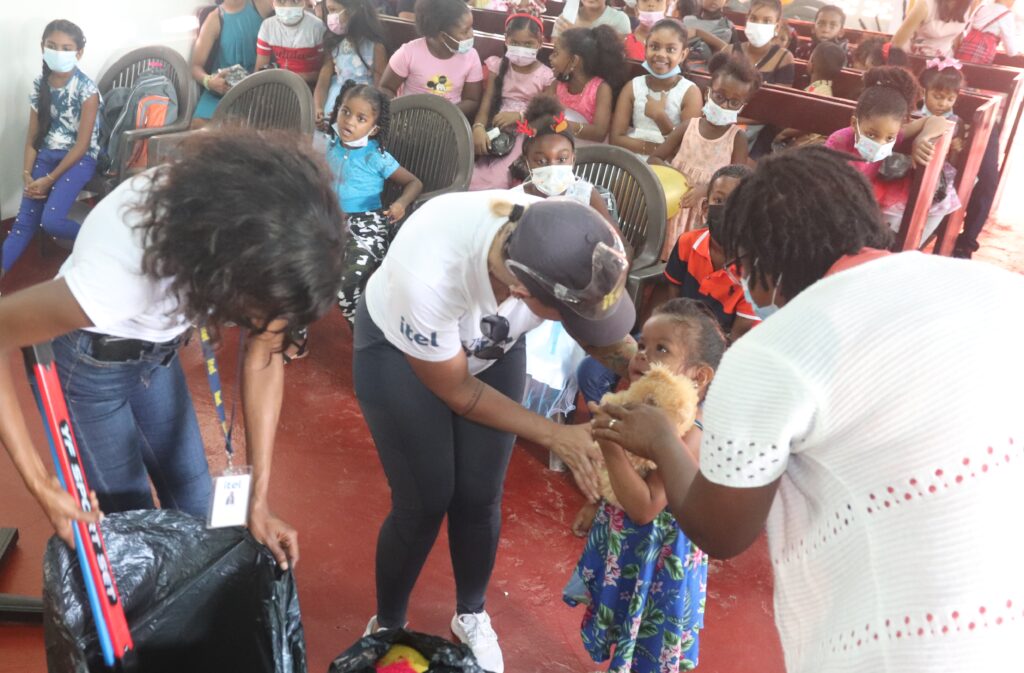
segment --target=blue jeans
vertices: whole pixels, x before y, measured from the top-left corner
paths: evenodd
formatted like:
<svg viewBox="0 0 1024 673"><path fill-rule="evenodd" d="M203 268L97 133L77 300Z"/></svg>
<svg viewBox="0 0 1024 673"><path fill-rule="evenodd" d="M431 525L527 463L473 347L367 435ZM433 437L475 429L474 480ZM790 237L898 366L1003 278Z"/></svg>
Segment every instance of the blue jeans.
<svg viewBox="0 0 1024 673"><path fill-rule="evenodd" d="M95 176L96 160L86 155L58 177L46 199L31 199L24 196L10 233L2 247L2 272L9 271L28 247L40 226L47 234L61 239L74 240L80 228L79 223L67 217L81 190ZM38 154L30 176L35 179L45 176L57 167L67 154L66 150L41 149Z"/></svg>
<svg viewBox="0 0 1024 673"><path fill-rule="evenodd" d="M599 402L603 395L615 389L619 382L619 378L616 374L592 357L588 356L580 364L577 371L577 377L579 389L587 402Z"/></svg>
<svg viewBox="0 0 1024 673"><path fill-rule="evenodd" d="M96 491L103 512L115 512L154 507L149 480L153 482L162 507L177 509L198 517L206 517L212 485L199 428L187 385L176 351L179 343L153 344L137 361L109 362L94 359L92 349L92 334L76 330L53 341L59 376L90 487Z"/></svg>

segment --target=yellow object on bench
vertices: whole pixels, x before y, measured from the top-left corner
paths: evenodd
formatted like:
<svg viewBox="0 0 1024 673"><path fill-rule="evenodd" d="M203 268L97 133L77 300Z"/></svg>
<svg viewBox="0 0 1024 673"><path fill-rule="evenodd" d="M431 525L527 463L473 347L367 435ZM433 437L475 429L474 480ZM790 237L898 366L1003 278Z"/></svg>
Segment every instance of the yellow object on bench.
<svg viewBox="0 0 1024 673"><path fill-rule="evenodd" d="M682 197L689 191L690 187L684 175L670 166L657 166L650 166L661 183L665 194L668 220L672 218L678 213Z"/></svg>

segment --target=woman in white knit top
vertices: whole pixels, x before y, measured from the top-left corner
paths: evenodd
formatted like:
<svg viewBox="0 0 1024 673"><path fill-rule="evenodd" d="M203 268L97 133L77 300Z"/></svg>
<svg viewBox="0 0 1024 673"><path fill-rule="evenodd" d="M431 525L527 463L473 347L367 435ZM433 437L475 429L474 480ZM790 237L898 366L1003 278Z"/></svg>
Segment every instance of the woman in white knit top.
<svg viewBox="0 0 1024 673"><path fill-rule="evenodd" d="M725 558L747 549L766 523L775 581L775 613L789 672L868 671L915 672L1020 670L1024 627L1024 541L1012 522L1024 511L1024 277L985 264L911 252L890 255L869 185L838 156L823 148L809 148L768 158L732 193L721 240L760 313L771 318L739 340L726 354L707 397L699 468L688 457L669 422L654 408L595 407L594 437L654 458L665 478L671 509L688 537L714 557Z"/></svg>

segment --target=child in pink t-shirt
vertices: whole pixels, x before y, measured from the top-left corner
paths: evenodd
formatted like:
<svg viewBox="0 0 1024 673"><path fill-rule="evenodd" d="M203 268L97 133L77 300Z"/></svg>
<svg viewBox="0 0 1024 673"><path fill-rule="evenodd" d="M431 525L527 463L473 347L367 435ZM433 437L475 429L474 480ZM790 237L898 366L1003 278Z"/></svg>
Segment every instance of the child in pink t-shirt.
<svg viewBox="0 0 1024 673"><path fill-rule="evenodd" d="M521 153L523 138L516 133L516 122L520 121L530 101L545 90L555 79L551 69L537 60L537 53L543 42L543 23L537 14L514 10L506 21L506 53L504 57L493 56L487 59L486 66L490 76L473 128L473 139L477 158L469 190L496 189L508 189L510 185L508 168ZM505 142L512 136L516 143L502 155L498 156L493 152L502 145L490 142L494 134L493 128L506 135L500 139Z"/></svg>
<svg viewBox="0 0 1024 673"><path fill-rule="evenodd" d="M420 0L416 15L417 28L422 37L405 44L394 53L381 79L380 88L392 96L419 93L429 93L442 96L456 105L471 119L475 116L481 98L483 74L479 55L473 47L473 15L463 0Z"/></svg>

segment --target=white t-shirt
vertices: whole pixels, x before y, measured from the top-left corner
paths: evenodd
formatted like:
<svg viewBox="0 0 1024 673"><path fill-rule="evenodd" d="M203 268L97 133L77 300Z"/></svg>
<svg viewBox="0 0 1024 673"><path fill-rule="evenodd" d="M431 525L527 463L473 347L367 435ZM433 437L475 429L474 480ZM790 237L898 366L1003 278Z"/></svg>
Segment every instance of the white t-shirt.
<svg viewBox="0 0 1024 673"><path fill-rule="evenodd" d="M169 341L188 329L189 323L178 310L178 300L170 294L170 279L155 280L142 273L143 244L141 232L133 228L142 220L132 209L150 182L145 173L122 183L90 212L79 231L72 253L62 266L58 275L64 279L74 297L94 325L88 331L120 337L157 342Z"/></svg>
<svg viewBox="0 0 1024 673"><path fill-rule="evenodd" d="M493 344L484 338L480 325L484 316L501 315L510 322L509 338L502 345L507 352L518 338L543 322L520 300L511 297L498 306L490 283L487 256L495 236L507 220L491 214L490 204L497 199L526 205L541 199L521 192L491 190L443 195L425 202L401 228L379 269L371 276L365 291L367 309L374 322L391 344L407 355L426 361L446 361L463 351L470 354ZM474 374L484 370L494 362L469 356L469 371Z"/></svg>
<svg viewBox="0 0 1024 673"><path fill-rule="evenodd" d="M737 488L764 486L782 477L767 525L775 582L775 613L789 673L997 671L1019 670L1024 636L1024 545L1017 522L1024 509L1024 311L1024 277L984 264L915 253L892 255L822 279L736 343L724 356L705 403L700 471L711 482Z"/></svg>

